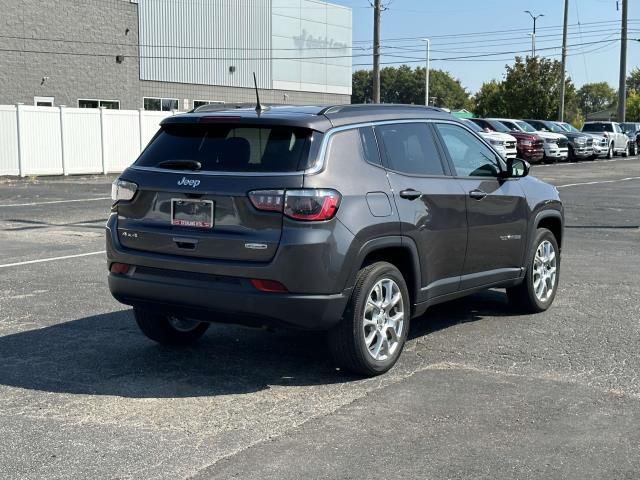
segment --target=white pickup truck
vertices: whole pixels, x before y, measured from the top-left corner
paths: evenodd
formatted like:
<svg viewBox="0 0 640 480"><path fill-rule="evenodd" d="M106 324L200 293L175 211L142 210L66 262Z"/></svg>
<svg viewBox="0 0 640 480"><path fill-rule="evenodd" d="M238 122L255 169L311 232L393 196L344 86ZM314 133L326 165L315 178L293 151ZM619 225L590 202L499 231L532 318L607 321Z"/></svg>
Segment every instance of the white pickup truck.
<svg viewBox="0 0 640 480"><path fill-rule="evenodd" d="M525 121L516 119L494 119L499 121L513 131L520 131L526 133L534 133L541 137L544 141L544 162L555 162L565 160L569 157L568 142L568 138L561 134L543 131L539 131Z"/></svg>
<svg viewBox="0 0 640 480"><path fill-rule="evenodd" d="M588 133L594 136L599 136L603 137L607 140L608 148L606 151L606 158L612 158L615 154L619 154L625 157L629 155L629 139L619 124L615 122L601 121L589 121L584 124L582 128L582 132Z"/></svg>

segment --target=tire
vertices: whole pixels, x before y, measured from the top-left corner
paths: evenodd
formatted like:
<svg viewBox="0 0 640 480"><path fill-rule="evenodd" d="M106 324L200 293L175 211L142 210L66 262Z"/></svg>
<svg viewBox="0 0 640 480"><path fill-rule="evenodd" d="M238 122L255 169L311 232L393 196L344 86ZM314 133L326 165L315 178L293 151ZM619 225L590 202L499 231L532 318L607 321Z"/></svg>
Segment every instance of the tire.
<svg viewBox="0 0 640 480"><path fill-rule="evenodd" d="M606 158L608 159L612 159L614 156L613 144L614 143L610 144L608 152Z"/></svg>
<svg viewBox="0 0 640 480"><path fill-rule="evenodd" d="M150 310L134 307L134 315L137 325L145 336L152 340L164 345L188 345L193 343L201 337L209 327L209 323L195 320L181 318L164 315Z"/></svg>
<svg viewBox="0 0 640 480"><path fill-rule="evenodd" d="M410 299L405 281L400 271L392 264L385 262L376 262L361 269L358 273L355 286L341 322L329 332L329 349L336 363L341 367L359 375L372 376L383 374L393 367L400 355L405 343L409 329L411 310ZM389 306L389 299L395 300L394 307ZM402 314L401 318L392 319ZM364 337L370 337L369 341Z"/></svg>
<svg viewBox="0 0 640 480"><path fill-rule="evenodd" d="M569 147L567 162L578 162L578 158L575 155L574 149L570 146Z"/></svg>
<svg viewBox="0 0 640 480"><path fill-rule="evenodd" d="M510 304L517 310L527 313L536 313L545 311L551 306L557 292L560 272L560 251L555 237L551 231L545 228L538 228L528 256L524 282L514 287L507 288L507 293ZM545 249L547 245L551 246L555 262L539 261L540 253L544 254L550 251ZM546 294L540 295L536 293L536 278L545 284ZM549 277L541 279L539 272L543 270L547 275L551 268L555 268L553 278ZM540 293L544 293L544 289L540 287ZM550 292L548 289L550 282L551 286ZM537 264L539 268L534 268Z"/></svg>
<svg viewBox="0 0 640 480"><path fill-rule="evenodd" d="M629 147L629 143L627 143L624 152L622 154L623 157L628 157L629 155L630 148Z"/></svg>

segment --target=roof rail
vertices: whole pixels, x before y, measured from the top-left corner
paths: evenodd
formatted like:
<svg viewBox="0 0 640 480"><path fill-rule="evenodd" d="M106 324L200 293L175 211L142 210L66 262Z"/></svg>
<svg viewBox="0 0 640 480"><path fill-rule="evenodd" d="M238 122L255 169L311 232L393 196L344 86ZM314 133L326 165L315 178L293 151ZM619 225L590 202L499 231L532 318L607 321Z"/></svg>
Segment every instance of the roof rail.
<svg viewBox="0 0 640 480"><path fill-rule="evenodd" d="M238 102L240 103L209 104L203 105L199 107L193 109L188 113L211 112L230 111L238 109L251 109L255 110L256 104L254 103ZM294 107L297 105L285 104L272 103L268 104L261 104L265 109L269 109L273 107Z"/></svg>
<svg viewBox="0 0 640 480"><path fill-rule="evenodd" d="M413 109L434 112L444 112L440 108L428 106L411 104L345 104L343 105L337 105L329 106L319 112L319 115L324 115L338 113L346 113L365 110L380 111L395 109Z"/></svg>

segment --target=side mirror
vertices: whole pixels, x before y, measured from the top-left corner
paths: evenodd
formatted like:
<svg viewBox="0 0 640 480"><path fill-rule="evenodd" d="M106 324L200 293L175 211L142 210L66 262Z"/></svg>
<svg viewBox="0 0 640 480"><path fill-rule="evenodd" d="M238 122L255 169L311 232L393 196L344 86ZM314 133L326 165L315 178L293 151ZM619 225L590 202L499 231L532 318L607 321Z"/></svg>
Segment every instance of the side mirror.
<svg viewBox="0 0 640 480"><path fill-rule="evenodd" d="M530 168L530 164L526 161L522 159L516 158L509 158L506 162L507 166L507 170L502 173L501 178L521 178L525 177L529 174Z"/></svg>

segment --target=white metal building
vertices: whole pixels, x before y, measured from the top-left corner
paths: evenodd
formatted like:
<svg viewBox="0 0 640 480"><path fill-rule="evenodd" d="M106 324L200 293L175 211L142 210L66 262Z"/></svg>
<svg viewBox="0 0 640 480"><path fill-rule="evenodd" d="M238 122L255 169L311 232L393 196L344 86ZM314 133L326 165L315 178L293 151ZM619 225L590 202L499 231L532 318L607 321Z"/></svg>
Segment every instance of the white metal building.
<svg viewBox="0 0 640 480"><path fill-rule="evenodd" d="M249 88L253 86L253 71L257 74L259 87L271 89L328 93L351 95L351 9L314 0L139 0L140 34L140 76L142 80Z"/></svg>
<svg viewBox="0 0 640 480"><path fill-rule="evenodd" d="M352 64L352 9L318 0L107 0L56 0L56 8L48 11L49 20L44 23L38 2L18 2L14 0L0 0L0 11L16 21L8 22L0 43L0 104L16 104L94 108L101 106L118 109L185 110L208 102L246 102L254 100L253 73L257 75L263 101L275 103L350 103Z"/></svg>

